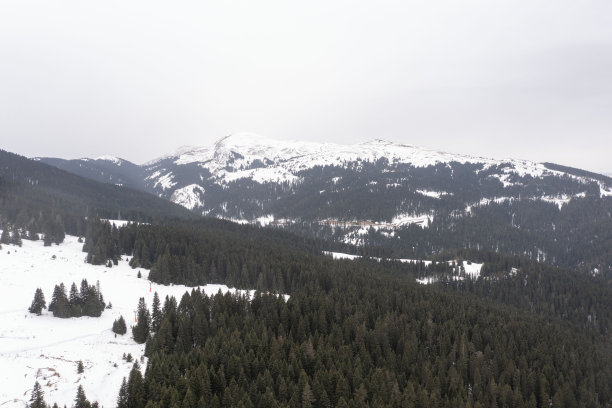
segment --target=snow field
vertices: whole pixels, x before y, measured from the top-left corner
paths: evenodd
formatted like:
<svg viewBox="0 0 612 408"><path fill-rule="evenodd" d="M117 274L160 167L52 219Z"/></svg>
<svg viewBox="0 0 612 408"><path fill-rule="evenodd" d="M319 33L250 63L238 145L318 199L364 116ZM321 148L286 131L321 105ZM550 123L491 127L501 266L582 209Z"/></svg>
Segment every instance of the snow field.
<svg viewBox="0 0 612 408"><path fill-rule="evenodd" d="M170 286L151 284L147 279L149 271L129 267L125 257L113 268L84 263L85 255L76 237L66 236L65 242L58 246L44 247L42 241L23 241L23 247L4 245L0 251L0 368L0 408L25 407L35 380L42 385L47 403L71 407L78 387L82 385L89 401L98 401L102 407L114 407L122 378L128 376L133 364L122 360L123 354L130 353L139 362L145 347L132 341L130 326L134 324L136 306L140 297L144 297L148 307L152 305L153 294L157 291L163 304L166 295L175 296L179 302L184 292L193 289L182 285ZM91 286L98 281L106 303L112 302L112 309L106 309L100 318L85 317L65 319L55 318L45 309L40 317L27 312L37 287L42 289L48 306L55 285L64 282L68 292L73 281L80 289L80 281L85 278ZM128 332L125 336L115 335L111 330L112 324L122 314L128 326ZM237 291L224 285L207 285L200 288L210 295L219 292ZM77 364L80 359L85 367L84 374L77 374ZM140 270L143 278L136 277Z"/></svg>
<svg viewBox="0 0 612 408"><path fill-rule="evenodd" d="M465 276L461 276L457 275L452 278L455 280L463 280L466 278L473 280L479 279L483 263L476 263L465 261L463 261L463 268L465 272ZM337 252L323 251L323 254L330 256L335 260L353 260L363 258L360 256ZM387 261L396 261L406 263L412 263L423 262L426 266L431 264L433 261L425 260L403 259L387 259ZM420 279L416 279L417 282L423 284L428 284L435 283L438 279L434 276L430 276ZM380 262L383 258L371 258ZM454 261L450 261L448 263L450 264Z"/></svg>

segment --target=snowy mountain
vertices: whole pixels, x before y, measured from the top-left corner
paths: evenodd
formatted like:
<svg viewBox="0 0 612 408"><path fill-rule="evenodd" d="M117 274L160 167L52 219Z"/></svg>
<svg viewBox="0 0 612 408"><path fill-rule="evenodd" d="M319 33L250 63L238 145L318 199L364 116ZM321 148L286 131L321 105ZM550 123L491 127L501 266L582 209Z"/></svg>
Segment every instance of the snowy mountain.
<svg viewBox="0 0 612 408"><path fill-rule="evenodd" d="M441 152L380 140L350 145L266 139L253 134L241 133L222 138L208 147L187 147L139 166L114 158L65 162L58 159L40 159L85 176L115 184L119 180L181 205L198 214L246 223L277 226L300 234L356 245L377 245L398 250L404 255L422 257L448 247L486 248L497 251L503 244L507 251L540 260L564 257L570 263L570 254L564 254L562 240L602 239L601 228L610 222L612 181L609 177L556 164L513 159L495 159ZM578 225L574 222L578 218L584 220Z"/></svg>
<svg viewBox="0 0 612 408"><path fill-rule="evenodd" d="M331 206L344 191L348 194L356 188L369 188L378 195L380 188L371 188L381 183L387 189L399 189L432 199L447 199L455 194L452 187L439 182L445 178L447 184L463 176L479 178L481 193L471 199L475 203L497 196L512 196L535 179L562 179L585 186L571 195L559 188L528 193L531 198L563 204L575 197L598 194L602 196L612 194L611 181L608 177L591 174L586 177L567 168L557 169L552 165L512 159L502 160L432 151L414 146L378 140L353 145L273 140L249 133L240 133L221 138L212 145L203 147L183 147L176 152L139 166L122 159L104 156L96 159L65 160L44 158L40 160L90 178L116 184L123 184L148 191L202 214L249 221L265 216L303 218L303 214L287 212L279 213L273 202L304 191L325 196L325 206ZM397 211L384 213L380 220L389 220L406 212L416 213L414 208L406 208L398 201ZM356 219L349 208L342 208L331 218ZM431 178L430 183L417 180L427 175ZM365 214L365 219L375 219L374 214ZM429 211L419 211L421 216Z"/></svg>

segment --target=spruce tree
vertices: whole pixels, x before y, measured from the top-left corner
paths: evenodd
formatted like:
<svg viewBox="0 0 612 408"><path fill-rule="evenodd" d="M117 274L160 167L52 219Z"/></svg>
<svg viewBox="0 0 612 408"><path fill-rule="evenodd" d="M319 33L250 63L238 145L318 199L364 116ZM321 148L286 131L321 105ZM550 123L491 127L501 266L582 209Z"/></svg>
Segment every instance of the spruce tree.
<svg viewBox="0 0 612 408"><path fill-rule="evenodd" d="M82 386L83 385L79 385L75 399L75 403L74 408L91 408L91 404L87 399Z"/></svg>
<svg viewBox="0 0 612 408"><path fill-rule="evenodd" d="M127 384L126 379L125 377L124 377L120 388L117 400L117 408L128 408Z"/></svg>
<svg viewBox="0 0 612 408"><path fill-rule="evenodd" d="M59 284L61 285L56 285L53 293L51 302L49 305L49 311L52 311L54 317L66 318L71 317L71 313L69 301L65 291L65 287L63 283Z"/></svg>
<svg viewBox="0 0 612 408"><path fill-rule="evenodd" d="M73 282L70 289L69 298L69 302L71 310L71 315L77 317L82 315L82 306L81 297L79 293L78 289L75 283Z"/></svg>
<svg viewBox="0 0 612 408"><path fill-rule="evenodd" d="M29 408L45 408L48 406L47 405L44 400L44 393L40 384L36 381L32 390L30 401Z"/></svg>
<svg viewBox="0 0 612 408"><path fill-rule="evenodd" d="M112 329L113 332L118 334L123 335L127 332L127 329L125 321L123 317L124 316L120 316L118 320L115 320L113 324Z"/></svg>
<svg viewBox="0 0 612 408"><path fill-rule="evenodd" d="M144 385L144 381L140 369L138 362L135 362L133 367L130 373L129 378L127 384L127 408L144 408L146 401L146 395Z"/></svg>
<svg viewBox="0 0 612 408"><path fill-rule="evenodd" d="M150 315L149 311L146 306L144 298L141 297L138 304L137 313L137 324L132 328L132 332L134 339L137 343L144 343L149 335L150 331Z"/></svg>
<svg viewBox="0 0 612 408"><path fill-rule="evenodd" d="M31 305L29 309L28 309L30 313L34 313L38 315L41 315L42 311L42 309L46 309L46 304L43 292L40 288L37 288L35 292L34 298Z"/></svg>
<svg viewBox="0 0 612 408"><path fill-rule="evenodd" d="M21 236L18 229L16 228L15 228L11 239L11 243L13 244L21 247L22 245L22 241Z"/></svg>
<svg viewBox="0 0 612 408"><path fill-rule="evenodd" d="M155 291L152 306L152 312L151 316L152 320L151 328L153 332L157 332L161 324L162 317L163 317L161 312L160 305L161 305L158 293Z"/></svg>

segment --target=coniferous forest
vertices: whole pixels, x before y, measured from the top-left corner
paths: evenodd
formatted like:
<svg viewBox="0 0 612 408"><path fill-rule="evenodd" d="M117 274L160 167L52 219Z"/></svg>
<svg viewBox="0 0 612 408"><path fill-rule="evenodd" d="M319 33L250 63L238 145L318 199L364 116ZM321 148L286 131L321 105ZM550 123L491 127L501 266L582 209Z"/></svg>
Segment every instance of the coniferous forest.
<svg viewBox="0 0 612 408"><path fill-rule="evenodd" d="M123 253L130 255L133 267L151 267L150 279L157 282L198 284L214 282L259 290L253 299L228 295L208 297L196 290L178 300L166 299L150 309L139 301L139 326L133 329L134 339L145 342L148 362L144 376L134 369L119 396L119 406L316 406L500 406L535 407L608 406L612 397L611 347L609 330L612 307L609 282L518 257L472 250L441 254L439 258L460 258L483 262L483 277L477 281L446 282L424 287L414 282L415 277L428 273L449 275L454 265L444 262L429 264L370 260L338 262L317 254L316 244L306 241L282 247L278 238L253 227L231 231L196 224L136 225L114 230L108 224L95 222L89 224L86 242L99 243L85 249L111 258Z"/></svg>
<svg viewBox="0 0 612 408"><path fill-rule="evenodd" d="M158 283L196 285L219 282L232 287L257 290L252 297L226 294L207 296L195 288L178 299L155 297L152 305L134 298L138 323L129 329L119 318L112 327L117 334L126 333L145 345L147 360L136 364L117 393L118 408L231 407L360 407L364 406L449 407L609 407L612 403L611 283L607 274L591 275L588 268L572 268L569 262L547 262L517 251L444 244L439 251L425 253L432 262L398 262L387 259L396 255L393 248L364 246L360 248L297 235L281 230L242 226L220 220L159 217L157 201L122 229L99 220L101 214L112 214L113 208L84 207L70 194L55 199L57 191L33 201L36 186L15 189L23 180L16 176L1 191L4 240L37 239L48 234L51 246L61 242L65 232L84 236L84 259L91 264L112 266L126 256L132 267L150 269L149 279ZM57 317L99 316L106 306L99 288L83 280L80 286L57 284L47 305L43 292L37 289L29 310L36 315L46 307ZM454 280L463 261L483 263L480 279ZM363 259L337 261L321 253L330 250L359 253ZM90 404L81 388L74 403L84 407ZM420 286L415 279L436 276L437 284ZM72 213L58 202L70 202L82 210ZM585 264L602 252L584 252ZM87 202L87 182L80 200ZM40 405L40 392L31 401ZM57 225L45 231L45 222Z"/></svg>

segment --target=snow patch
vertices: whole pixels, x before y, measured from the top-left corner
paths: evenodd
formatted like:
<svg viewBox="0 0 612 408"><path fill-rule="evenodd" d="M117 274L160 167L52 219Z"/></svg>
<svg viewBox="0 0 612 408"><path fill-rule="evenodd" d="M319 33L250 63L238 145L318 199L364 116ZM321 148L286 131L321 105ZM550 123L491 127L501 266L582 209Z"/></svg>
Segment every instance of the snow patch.
<svg viewBox="0 0 612 408"><path fill-rule="evenodd" d="M175 190L171 196L169 200L190 210L192 210L195 208L203 206L203 199L201 198L204 194L205 190L204 188L196 184L192 184L176 190Z"/></svg>
<svg viewBox="0 0 612 408"><path fill-rule="evenodd" d="M452 195L452 194L442 191L438 191L424 190L418 189L420 190L416 190L416 192L422 195L438 199L445 195Z"/></svg>

